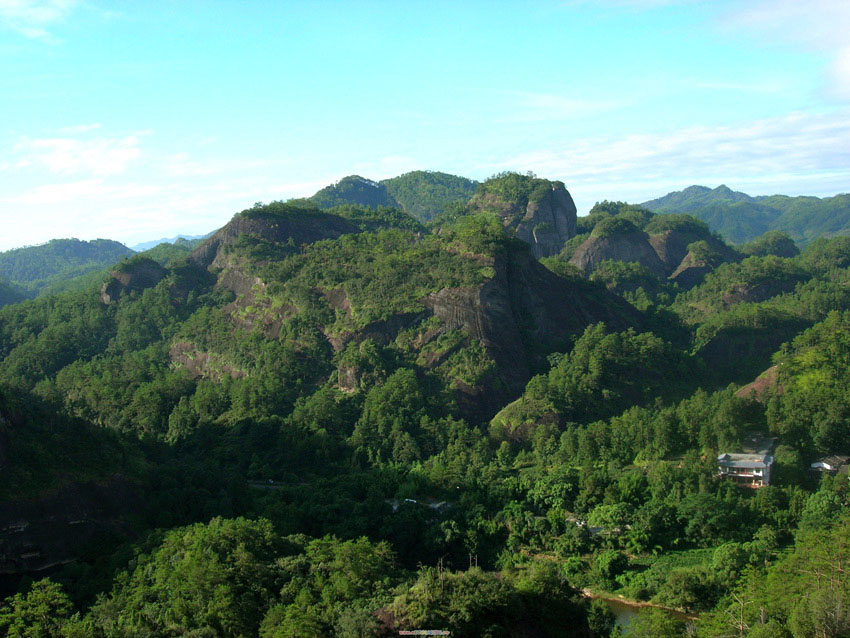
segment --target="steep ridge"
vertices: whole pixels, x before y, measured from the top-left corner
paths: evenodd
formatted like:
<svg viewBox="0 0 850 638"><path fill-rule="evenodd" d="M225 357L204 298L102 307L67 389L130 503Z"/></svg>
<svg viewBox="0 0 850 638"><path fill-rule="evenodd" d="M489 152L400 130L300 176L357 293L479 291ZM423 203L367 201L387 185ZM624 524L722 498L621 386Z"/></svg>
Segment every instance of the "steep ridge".
<svg viewBox="0 0 850 638"><path fill-rule="evenodd" d="M291 245L295 249L300 246L324 239L334 239L344 234L358 232L362 230L354 223L341 217L312 209L283 204L274 204L243 211L235 216L228 224L216 232L193 252L190 257L192 261L205 268L221 268L225 264L224 255L239 240L253 237L269 242Z"/></svg>
<svg viewBox="0 0 850 638"><path fill-rule="evenodd" d="M562 279L539 264L527 250L520 248L494 260L493 265L496 275L484 284L473 288L445 289L431 295L424 300L425 305L450 328L462 328L485 345L498 366L500 375L512 396L521 392L532 371L540 367L546 353L568 349L570 338L591 324L602 321L618 330L642 324L640 314L628 303L596 287Z"/></svg>
<svg viewBox="0 0 850 638"><path fill-rule="evenodd" d="M467 335L467 345L480 343L495 364L494 372L473 383L457 378L453 383L466 415L476 420L486 418L499 408L495 382L510 395L518 395L533 372L544 366L546 354L568 349L572 337L590 324L602 321L619 330L642 323L641 315L625 301L593 284L560 278L535 260L531 246L510 236L495 220L494 251L481 253L457 243L451 229L440 238L396 231L383 238L362 236L345 241L346 248L332 241L311 247L291 258L286 281L278 279L274 258L267 262L263 256L286 253L293 232L300 240L327 238L360 230L340 218L324 214L305 217L307 223L272 224L270 217L262 215L246 220L240 215L197 250L193 258L218 270L218 287L233 291L237 298L224 309L235 324L249 330L258 329L269 339L277 339L308 307L314 315L328 318L319 327L334 352L341 353L350 345L370 341L385 347L394 343L402 332L419 330L432 316L440 320L439 327L421 331L415 342L423 369L433 370L445 360L426 353L443 336L460 329ZM315 263L325 264L332 254L348 250L361 264L331 272L324 268L313 270ZM363 373L353 365L338 366L340 388L354 392ZM376 285L374 295L396 295L400 301L377 306L360 291L364 280ZM185 366L184 352L195 352L190 339L171 348L173 362ZM424 271L468 273L456 280L468 282L459 286L449 274L418 282ZM196 352L193 359L226 361L215 353ZM483 236L475 229L469 235L474 242ZM414 288L422 293L406 299ZM475 215L464 218L471 222L481 218ZM408 272L417 282L404 280ZM383 262L394 265L382 270ZM380 283L388 277L396 281ZM322 228L321 219L330 222Z"/></svg>
<svg viewBox="0 0 850 638"><path fill-rule="evenodd" d="M468 206L472 213L490 212L499 216L505 228L513 233L516 237L529 244L535 257L540 258L558 254L567 240L576 235L576 207L564 184L559 181L553 181L506 172L481 184Z"/></svg>

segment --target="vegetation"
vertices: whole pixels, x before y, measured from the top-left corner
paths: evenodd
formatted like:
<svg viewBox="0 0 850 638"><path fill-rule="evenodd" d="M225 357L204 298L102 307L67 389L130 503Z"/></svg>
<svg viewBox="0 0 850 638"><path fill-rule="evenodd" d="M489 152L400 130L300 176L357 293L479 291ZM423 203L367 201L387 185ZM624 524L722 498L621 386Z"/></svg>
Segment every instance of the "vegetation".
<svg viewBox="0 0 850 638"><path fill-rule="evenodd" d="M132 250L117 242L104 239L85 241L74 239L56 239L42 245L20 248L0 253L0 272L9 283L18 288L23 296L31 298L43 294L50 294L62 291L64 282L102 271L108 266L122 258L133 254ZM7 290L6 294L7 304L15 298L9 299ZM0 305L4 304L1 296L0 297ZM3 295L3 288L0 288L0 294Z"/></svg>
<svg viewBox="0 0 850 638"><path fill-rule="evenodd" d="M646 208L659 213L685 213L695 216L707 223L712 230L721 234L726 240L736 244L751 242L768 231L778 231L786 234L794 241L803 246L818 238L850 234L850 195L843 194L828 198L775 196L752 197L743 193L732 191L724 185L712 190L701 186L693 186L644 203Z"/></svg>
<svg viewBox="0 0 850 638"><path fill-rule="evenodd" d="M466 203L474 194L478 183L474 180L435 171L414 171L381 182L386 188L388 193L401 207L405 212L422 222L429 221L455 203Z"/></svg>
<svg viewBox="0 0 850 638"><path fill-rule="evenodd" d="M398 207L398 202L389 194L386 185L356 175L352 175L343 178L337 182L322 189L312 196L310 200L317 208L325 209L343 205L357 205L371 208L386 207Z"/></svg>
<svg viewBox="0 0 850 638"><path fill-rule="evenodd" d="M430 231L398 208L345 204L321 212L302 203L276 202L243 211L236 220L247 230L221 248L220 269L205 270L186 258L189 246L159 247L118 267L129 275L140 263L161 264L161 278L124 289L106 304L99 293L106 275L84 287L0 308L0 495L7 512L40 507L59 532L47 533L38 514L26 519L39 546L21 549L9 524L0 531L5 560L57 562L47 578L10 577L0 608L0 636L379 636L428 627L459 635L617 636L603 602L587 603L583 589L698 614L697 636L845 636L850 592L845 572L850 486L845 475L816 477L806 470L814 459L849 449L850 239L823 237L794 255L788 237L773 233L741 248L742 261L693 216L660 216L621 202L601 202L579 228L582 237L627 229L653 235L678 230L692 255L717 261L715 270L687 290L634 264L604 260L587 281L559 256L543 260L550 271L530 269L528 246L507 234L496 210L467 216L465 207L449 207ZM512 302L542 296L542 284L624 311L617 328L590 319L589 304L575 309L582 327L554 351L532 313L545 307ZM775 439L773 477L767 488L745 490L718 476L716 455L742 449L755 431ZM475 198L521 208L552 183L510 172L481 184ZM631 635L682 637L689 628L660 608L640 614ZM106 512L85 499L86 488L121 501L125 510ZM74 547L71 523L96 525L101 533ZM513 353L535 353L532 370L504 364ZM774 364L753 396L739 389ZM288 241L295 229L318 231L308 241ZM497 339L508 321L517 326L510 342ZM76 509L65 515L55 506L72 498Z"/></svg>

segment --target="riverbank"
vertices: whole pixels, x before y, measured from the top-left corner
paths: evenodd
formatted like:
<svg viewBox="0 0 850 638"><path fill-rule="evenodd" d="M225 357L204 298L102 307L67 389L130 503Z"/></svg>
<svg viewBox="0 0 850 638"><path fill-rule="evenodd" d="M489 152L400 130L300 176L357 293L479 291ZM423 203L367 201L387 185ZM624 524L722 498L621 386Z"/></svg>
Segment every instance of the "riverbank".
<svg viewBox="0 0 850 638"><path fill-rule="evenodd" d="M590 599L597 599L620 606L633 609L635 614L639 609L649 607L660 609L666 611L680 620L693 622L698 621L699 615L689 613L682 610L668 607L647 601L639 601L628 599L620 595L616 595L608 593L597 593L587 587L581 590L583 596Z"/></svg>

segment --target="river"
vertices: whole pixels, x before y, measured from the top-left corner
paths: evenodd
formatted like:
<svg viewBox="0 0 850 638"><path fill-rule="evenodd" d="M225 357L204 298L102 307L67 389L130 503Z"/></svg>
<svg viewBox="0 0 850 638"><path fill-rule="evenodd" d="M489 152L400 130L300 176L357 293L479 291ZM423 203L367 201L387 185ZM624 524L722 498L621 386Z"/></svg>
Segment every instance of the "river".
<svg viewBox="0 0 850 638"><path fill-rule="evenodd" d="M630 626L634 621L642 610L648 609L653 606L644 603L634 602L611 598L592 596L605 602L614 614L616 621L622 628L622 635L627 636L631 635ZM669 614L685 622L694 622L697 617L682 612L661 607L655 607L662 609Z"/></svg>

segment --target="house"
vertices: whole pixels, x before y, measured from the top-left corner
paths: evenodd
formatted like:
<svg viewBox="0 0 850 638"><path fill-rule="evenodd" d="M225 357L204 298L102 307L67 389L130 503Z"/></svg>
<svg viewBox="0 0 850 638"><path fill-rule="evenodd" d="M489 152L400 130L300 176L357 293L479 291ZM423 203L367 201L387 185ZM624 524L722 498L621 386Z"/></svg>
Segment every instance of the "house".
<svg viewBox="0 0 850 638"><path fill-rule="evenodd" d="M759 488L769 484L771 467L774 461L773 455L765 454L730 453L723 453L717 457L718 472L721 477L734 481L737 485L754 488Z"/></svg>
<svg viewBox="0 0 850 638"><path fill-rule="evenodd" d="M842 455L831 455L819 459L810 465L810 470L817 472L834 474L840 472L847 472L847 467L850 462L850 456Z"/></svg>

